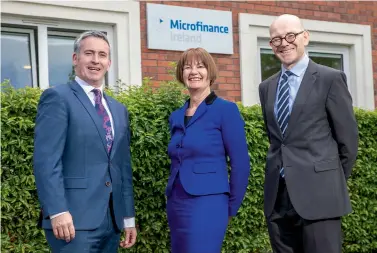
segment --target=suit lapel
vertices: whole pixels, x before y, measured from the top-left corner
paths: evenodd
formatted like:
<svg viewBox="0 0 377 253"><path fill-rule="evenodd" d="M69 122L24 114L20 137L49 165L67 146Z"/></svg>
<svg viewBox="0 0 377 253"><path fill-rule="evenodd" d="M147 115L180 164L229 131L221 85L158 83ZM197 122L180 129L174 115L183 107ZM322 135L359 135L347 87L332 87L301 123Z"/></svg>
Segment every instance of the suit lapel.
<svg viewBox="0 0 377 253"><path fill-rule="evenodd" d="M308 97L315 83L316 79L316 75L317 71L316 64L310 60L306 71L305 72L303 79L300 85L299 89L292 107L291 114L288 122L288 126L285 135L285 139L291 133L293 128L295 127L295 123L298 119L303 107L304 107Z"/></svg>
<svg viewBox="0 0 377 253"><path fill-rule="evenodd" d="M104 92L104 98L105 98L111 114L112 115L114 132L115 133L114 135L112 147L110 155L111 159L114 155L119 141L120 131L119 133L120 129L119 124L121 123L119 122L120 118L117 114L116 105L111 97L108 97Z"/></svg>
<svg viewBox="0 0 377 253"><path fill-rule="evenodd" d="M97 113L94 106L93 105L87 95L84 91L79 85L76 81L73 81L69 84L75 95L77 97L91 117L97 129L99 135L102 141L103 146L107 154L106 148L105 131L103 127L103 123Z"/></svg>
<svg viewBox="0 0 377 253"><path fill-rule="evenodd" d="M176 126L177 125L178 125L183 129L185 130L187 128L200 118L202 115L206 113L208 106L209 105L210 105L216 100L217 96L212 90L211 92L201 103L196 110L194 114L186 127L184 122L185 118L185 113L188 107L189 107L190 99L188 99L184 105L177 112Z"/></svg>
<svg viewBox="0 0 377 253"><path fill-rule="evenodd" d="M275 108L275 104L277 89L279 78L281 74L281 71L279 71L271 80L269 84L268 85L268 102L267 100L268 112L267 117L269 117L268 121L266 122L272 122L272 127L276 129L280 136L281 138L282 136L281 130L280 128L277 121L274 108Z"/></svg>
<svg viewBox="0 0 377 253"><path fill-rule="evenodd" d="M177 113L177 117L176 120L178 121L176 121L180 128L185 129L186 127L184 123L185 113L188 107L189 103L188 100L180 109Z"/></svg>
<svg viewBox="0 0 377 253"><path fill-rule="evenodd" d="M195 112L193 116L189 122L186 127L188 128L191 125L203 115L207 110L207 105L205 101L202 101L202 102L199 106Z"/></svg>

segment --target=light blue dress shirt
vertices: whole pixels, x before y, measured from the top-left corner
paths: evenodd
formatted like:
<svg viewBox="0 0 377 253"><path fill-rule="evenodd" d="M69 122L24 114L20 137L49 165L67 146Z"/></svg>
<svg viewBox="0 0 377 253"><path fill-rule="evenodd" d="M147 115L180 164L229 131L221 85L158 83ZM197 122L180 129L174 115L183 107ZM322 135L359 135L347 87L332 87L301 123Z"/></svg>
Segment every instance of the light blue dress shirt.
<svg viewBox="0 0 377 253"><path fill-rule="evenodd" d="M305 72L308 66L309 62L309 57L305 54L301 60L290 70L293 74L294 75L289 76L288 79L290 97L289 98L289 112L291 113L294 102L296 97L303 78ZM281 71L281 73L278 84L280 84L281 79L283 75L287 70L282 64ZM274 109L275 117L277 117L277 103L275 102ZM275 101L277 101L278 99L278 92L276 92L276 96Z"/></svg>
<svg viewBox="0 0 377 253"><path fill-rule="evenodd" d="M289 100L289 112L291 113L294 102L296 97L303 78L305 72L308 66L309 62L309 57L305 54L301 60L290 70L290 71L294 74L288 77L289 93L290 93ZM276 92L276 96L275 100L274 111L275 116L277 119L277 105L276 101L278 101L278 92ZM281 79L283 75L287 70L282 64L282 66L281 73L278 84L280 84ZM281 175L284 179L284 168L283 166L280 170ZM279 85L278 88L279 90Z"/></svg>

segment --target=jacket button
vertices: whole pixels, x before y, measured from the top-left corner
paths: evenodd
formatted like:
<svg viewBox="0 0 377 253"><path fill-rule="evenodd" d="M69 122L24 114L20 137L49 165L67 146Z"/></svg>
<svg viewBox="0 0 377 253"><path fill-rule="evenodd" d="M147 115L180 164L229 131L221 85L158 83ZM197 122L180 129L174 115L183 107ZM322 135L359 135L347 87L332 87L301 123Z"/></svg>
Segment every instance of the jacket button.
<svg viewBox="0 0 377 253"><path fill-rule="evenodd" d="M108 188L111 184L108 180L105 184Z"/></svg>

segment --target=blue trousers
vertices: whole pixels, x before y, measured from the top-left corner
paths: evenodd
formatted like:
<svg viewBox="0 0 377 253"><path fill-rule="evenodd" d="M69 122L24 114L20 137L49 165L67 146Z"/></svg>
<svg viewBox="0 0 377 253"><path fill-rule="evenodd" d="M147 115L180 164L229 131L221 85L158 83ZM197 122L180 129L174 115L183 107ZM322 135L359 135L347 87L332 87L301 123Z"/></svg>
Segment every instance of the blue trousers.
<svg viewBox="0 0 377 253"><path fill-rule="evenodd" d="M97 229L93 230L85 231L76 230L75 237L71 242L67 243L63 240L58 240L54 235L52 230L45 230L45 233L47 241L52 250L53 253L114 253L118 252L118 250L120 239L120 232L118 228L116 227L111 208L109 207L101 225Z"/></svg>
<svg viewBox="0 0 377 253"><path fill-rule="evenodd" d="M201 196L193 196L186 193L179 181L178 175L174 183L171 196L167 199L167 216L170 229L171 245L172 249L171 253L220 253L226 230L228 223L228 206L229 198L227 194L221 194Z"/></svg>

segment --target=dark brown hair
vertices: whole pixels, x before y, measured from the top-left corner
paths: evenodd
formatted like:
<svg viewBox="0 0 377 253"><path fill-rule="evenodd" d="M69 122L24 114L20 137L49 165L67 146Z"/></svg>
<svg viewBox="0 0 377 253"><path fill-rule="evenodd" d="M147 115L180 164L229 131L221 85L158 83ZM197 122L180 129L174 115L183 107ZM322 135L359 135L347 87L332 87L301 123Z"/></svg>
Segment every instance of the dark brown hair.
<svg viewBox="0 0 377 253"><path fill-rule="evenodd" d="M176 79L183 84L184 84L183 75L183 69L184 65L192 63L194 61L202 62L206 68L208 72L208 78L210 81L210 85L212 85L215 81L217 77L217 68L213 58L212 57L205 49L201 48L190 48L185 51L181 56L177 64L176 71Z"/></svg>

